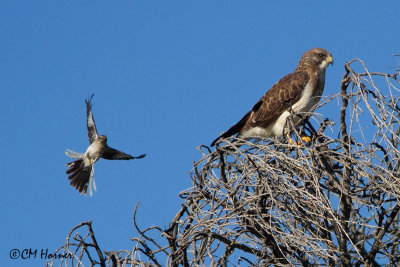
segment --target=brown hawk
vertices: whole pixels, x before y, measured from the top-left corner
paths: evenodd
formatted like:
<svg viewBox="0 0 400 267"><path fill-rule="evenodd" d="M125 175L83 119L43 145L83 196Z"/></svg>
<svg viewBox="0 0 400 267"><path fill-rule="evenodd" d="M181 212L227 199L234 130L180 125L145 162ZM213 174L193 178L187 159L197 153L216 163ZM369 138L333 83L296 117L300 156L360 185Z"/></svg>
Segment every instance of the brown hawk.
<svg viewBox="0 0 400 267"><path fill-rule="evenodd" d="M243 118L224 133L214 140L211 145L212 147L221 138L226 138L238 133L238 138L251 139L249 138L259 137L263 138L283 135L286 121L291 112L298 113L307 113L313 111L318 103L323 92L325 81L325 71L329 64L333 64L332 54L323 48L313 48L305 53L301 58L295 71L285 76L280 80L269 90L264 95ZM300 116L293 117L294 125L298 125L302 121Z"/></svg>
<svg viewBox="0 0 400 267"><path fill-rule="evenodd" d="M65 154L71 158L78 159L66 164L68 168L66 172L69 176L70 184L76 188L81 193L86 194L89 186L90 197L92 194L92 185L95 191L96 189L94 178L94 163L98 161L101 158L112 160L125 160L136 159L145 157L145 154L135 157L112 148L107 145L107 137L104 135L98 135L92 112L91 107L91 101L93 93L89 99L85 100L87 111L87 123L88 135L90 144L85 153L79 153L69 150L67 150Z"/></svg>

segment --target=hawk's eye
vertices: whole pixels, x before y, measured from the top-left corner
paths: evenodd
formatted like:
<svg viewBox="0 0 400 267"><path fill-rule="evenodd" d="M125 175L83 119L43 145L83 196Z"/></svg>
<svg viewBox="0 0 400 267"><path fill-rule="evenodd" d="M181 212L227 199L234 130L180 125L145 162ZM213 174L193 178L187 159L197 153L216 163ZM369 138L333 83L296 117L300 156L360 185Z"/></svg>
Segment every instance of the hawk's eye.
<svg viewBox="0 0 400 267"><path fill-rule="evenodd" d="M325 56L325 55L321 53L317 55L321 58L324 58Z"/></svg>

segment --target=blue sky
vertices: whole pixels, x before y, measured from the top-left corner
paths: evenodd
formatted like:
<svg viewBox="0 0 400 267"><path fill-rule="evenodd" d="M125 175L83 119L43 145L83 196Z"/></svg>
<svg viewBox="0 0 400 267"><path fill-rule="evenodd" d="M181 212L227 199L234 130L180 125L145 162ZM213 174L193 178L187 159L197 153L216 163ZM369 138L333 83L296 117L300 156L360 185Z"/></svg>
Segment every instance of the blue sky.
<svg viewBox="0 0 400 267"><path fill-rule="evenodd" d="M134 244L128 239L136 234L131 220L135 204L141 202L137 216L139 225L143 227L155 225L166 227L181 206L177 193L191 187L190 173L193 163L202 157L195 147L207 144L242 117L271 86L283 76L294 70L301 55L310 48L323 47L333 54L335 65L328 68L324 96L338 93L345 62L355 58L363 59L371 71L392 72L391 66L399 64L399 58L391 55L400 53L400 25L398 21L399 1L362 1L295 1L135 1L25 1L5 0L0 3L0 71L1 75L0 112L2 151L0 158L2 169L1 204L1 261L10 266L44 266L44 260L10 260L9 251L14 248L55 249L62 245L71 228L83 221L92 220L96 237L103 250L133 249ZM97 190L92 197L80 195L68 182L65 165L69 160L64 154L65 149L84 152L88 145L84 99L94 92L93 111L99 133L108 135L108 145L133 155L148 153L145 159L134 161L99 161L94 168ZM319 112L327 117L338 108L333 103Z"/></svg>

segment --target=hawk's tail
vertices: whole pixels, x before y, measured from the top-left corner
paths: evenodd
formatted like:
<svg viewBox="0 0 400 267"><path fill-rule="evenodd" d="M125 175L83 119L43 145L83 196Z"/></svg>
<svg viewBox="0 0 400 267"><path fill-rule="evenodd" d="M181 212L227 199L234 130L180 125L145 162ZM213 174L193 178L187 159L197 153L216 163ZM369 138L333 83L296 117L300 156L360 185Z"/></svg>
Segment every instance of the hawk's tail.
<svg viewBox="0 0 400 267"><path fill-rule="evenodd" d="M93 165L89 165L87 166L84 161L84 159L79 159L66 164L68 168L65 174L69 174L68 179L70 180L70 184L74 187L81 193L85 195L86 195L88 187L89 187L89 193L91 197L92 195L92 184L94 188L96 191L96 187L94 181L94 170Z"/></svg>
<svg viewBox="0 0 400 267"><path fill-rule="evenodd" d="M214 140L211 144L211 146L214 146L217 141L222 138L226 138L238 133L240 133L242 129L245 125L251 113L251 111L249 111L239 122L234 125L229 129Z"/></svg>

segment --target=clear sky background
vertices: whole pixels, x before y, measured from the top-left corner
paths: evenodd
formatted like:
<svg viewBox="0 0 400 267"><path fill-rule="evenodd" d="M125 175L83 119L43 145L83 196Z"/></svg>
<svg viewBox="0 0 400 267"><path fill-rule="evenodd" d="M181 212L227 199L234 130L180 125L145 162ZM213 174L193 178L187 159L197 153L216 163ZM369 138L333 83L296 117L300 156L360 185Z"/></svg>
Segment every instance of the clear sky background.
<svg viewBox="0 0 400 267"><path fill-rule="evenodd" d="M31 1L3 0L0 4L0 99L1 181L0 194L1 224L0 261L8 266L44 266L45 260L10 260L9 253L12 248L56 249L63 244L70 229L83 221L92 220L95 233L102 250L132 249L135 244L128 239L136 235L132 221L134 206L139 200L138 223L142 228L154 225L166 227L180 207L179 192L191 187L190 172L194 162L202 158L196 147L202 144L209 145L212 140L241 118L275 82L295 69L302 54L312 47L322 47L332 52L335 64L327 69L324 97L339 92L344 63L355 58L363 59L371 71L394 72L392 67L399 63L399 58L391 55L400 53L400 26L399 19L400 1L208 1L155 1L151 0L109 1ZM133 155L148 153L145 159L130 161L99 161L95 166L96 191L92 197L80 195L70 184L65 173L68 158L63 154L67 148L83 153L88 145L84 99L94 92L93 111L99 133L108 135L108 145ZM338 103L317 111L327 117L337 111Z"/></svg>

